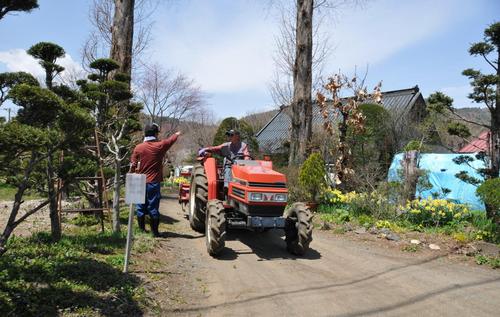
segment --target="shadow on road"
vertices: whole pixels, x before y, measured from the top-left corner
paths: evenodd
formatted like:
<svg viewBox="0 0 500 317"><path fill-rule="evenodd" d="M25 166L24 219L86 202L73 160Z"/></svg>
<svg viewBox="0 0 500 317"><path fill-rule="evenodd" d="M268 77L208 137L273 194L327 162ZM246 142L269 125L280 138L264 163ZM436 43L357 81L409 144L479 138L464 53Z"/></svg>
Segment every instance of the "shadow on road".
<svg viewBox="0 0 500 317"><path fill-rule="evenodd" d="M500 276L499 278L489 279L478 281L462 284L454 284L419 295L415 296L403 301L389 305L377 307L370 309L362 310L336 316L348 317L367 316L376 314L379 315L400 308L406 307L433 297L449 292L456 290L485 285L497 282L500 282Z"/></svg>
<svg viewBox="0 0 500 317"><path fill-rule="evenodd" d="M221 255L217 257L220 260L234 260L240 255L253 253L259 257L259 261L278 259L289 259L293 260L298 259L316 260L321 258L321 254L311 246L304 256L296 256L289 253L286 249L286 244L282 237L284 234L282 230L270 230L262 233L243 230L232 230L227 233L226 241L232 241L236 240L241 242L249 247L252 251L236 251L226 246Z"/></svg>
<svg viewBox="0 0 500 317"><path fill-rule="evenodd" d="M198 239L203 237L205 236L200 234L196 235L193 235L180 233L168 231L161 231L160 229L160 237L163 238L174 238L193 239Z"/></svg>
<svg viewBox="0 0 500 317"><path fill-rule="evenodd" d="M161 214L160 215L160 224L174 224L179 222L179 220L173 218L167 215Z"/></svg>
<svg viewBox="0 0 500 317"><path fill-rule="evenodd" d="M257 302L263 300L268 300L274 297L289 295L300 294L318 291L326 291L342 287L349 286L365 282L377 278L381 277L387 274L405 269L411 267L415 267L429 263L446 256L445 254L407 264L394 266L382 271L364 276L359 278L344 282L331 283L324 285L312 286L291 290L277 292L273 292L238 300L217 304L198 307L194 307L172 310L176 312L184 312L203 311L211 309L234 306L239 304ZM374 308L342 315L345 317L352 317L384 313L401 307L408 306L420 301L423 301L431 297L460 289L500 282L500 278L488 279L461 284L454 284L424 293L394 304Z"/></svg>

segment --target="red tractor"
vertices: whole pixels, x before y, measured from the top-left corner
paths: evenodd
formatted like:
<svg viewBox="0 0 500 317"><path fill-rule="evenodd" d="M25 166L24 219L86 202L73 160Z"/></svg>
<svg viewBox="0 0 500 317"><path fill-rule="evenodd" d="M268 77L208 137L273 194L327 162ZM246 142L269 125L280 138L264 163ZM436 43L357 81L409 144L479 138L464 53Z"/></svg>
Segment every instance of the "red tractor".
<svg viewBox="0 0 500 317"><path fill-rule="evenodd" d="M201 163L194 167L191 180L188 217L192 229L205 234L207 250L210 255L215 256L221 252L225 245L226 229L247 229L257 231L265 231L269 229L284 229L287 250L294 255L302 255L307 251L312 240L312 214L304 203L295 203L286 210L288 193L286 185L286 176L273 170L271 161L230 159L231 177L226 188L224 184L224 167L218 164L215 158L208 156L199 159Z"/></svg>

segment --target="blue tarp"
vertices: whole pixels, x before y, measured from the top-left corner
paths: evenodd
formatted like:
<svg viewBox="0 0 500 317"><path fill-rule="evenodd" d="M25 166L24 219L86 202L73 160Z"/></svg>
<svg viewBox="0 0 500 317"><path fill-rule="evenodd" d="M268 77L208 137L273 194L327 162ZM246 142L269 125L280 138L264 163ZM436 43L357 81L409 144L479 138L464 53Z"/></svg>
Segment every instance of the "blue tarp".
<svg viewBox="0 0 500 317"><path fill-rule="evenodd" d="M432 197L433 192L439 194L441 198L453 200L455 202L469 205L472 210L485 210L485 206L476 194L477 187L459 179L454 175L462 171L466 171L471 176L483 180L482 176L478 174L477 169L484 168L484 162L475 158L475 154L437 154L428 153L424 154L420 154L419 167L421 169L427 170L429 181L433 189L419 192L417 188L417 196L423 198ZM401 173L397 171L402 169L401 161L403 158L403 153L396 154L391 164L388 175L388 181L399 181ZM474 158L470 165L464 164L455 164L452 159L462 155ZM442 188L452 190L447 194L443 194Z"/></svg>

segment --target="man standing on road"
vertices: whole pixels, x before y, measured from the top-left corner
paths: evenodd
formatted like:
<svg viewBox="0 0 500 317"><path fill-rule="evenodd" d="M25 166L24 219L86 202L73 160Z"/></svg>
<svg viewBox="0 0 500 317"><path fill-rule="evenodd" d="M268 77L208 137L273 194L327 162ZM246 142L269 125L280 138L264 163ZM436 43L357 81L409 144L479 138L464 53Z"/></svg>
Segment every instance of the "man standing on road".
<svg viewBox="0 0 500 317"><path fill-rule="evenodd" d="M141 231L145 232L145 215L148 214L150 218L151 230L154 237L159 237L159 225L160 219L159 206L161 195L160 190L163 179L162 171L163 167L163 160L166 153L170 147L174 144L181 133L177 132L165 140L159 140L158 137L160 130L158 125L153 123L145 126L145 137L143 143L137 145L132 153L131 160L130 173L146 174L146 197L145 204L137 204L137 218L139 227Z"/></svg>

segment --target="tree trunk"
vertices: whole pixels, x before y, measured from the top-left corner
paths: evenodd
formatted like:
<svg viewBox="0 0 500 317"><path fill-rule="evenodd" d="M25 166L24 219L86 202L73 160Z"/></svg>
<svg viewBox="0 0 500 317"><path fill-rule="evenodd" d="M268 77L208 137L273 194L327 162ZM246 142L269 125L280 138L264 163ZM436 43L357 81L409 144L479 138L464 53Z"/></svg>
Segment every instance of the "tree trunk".
<svg viewBox="0 0 500 317"><path fill-rule="evenodd" d="M52 90L53 86L53 76L52 72L46 71L46 76L45 81L47 88L47 89Z"/></svg>
<svg viewBox="0 0 500 317"><path fill-rule="evenodd" d="M490 134L490 169L489 178L495 178L500 176L500 107L500 68L497 67L497 75L496 94L495 105L491 111L491 119L490 123L491 127ZM495 206L485 204L487 216L489 219L493 220L496 224L500 226L500 213ZM500 49L497 48L498 57L497 60L497 66L499 65L500 61Z"/></svg>
<svg viewBox="0 0 500 317"><path fill-rule="evenodd" d="M54 178L53 161L52 153L49 153L47 160L47 166L46 170L47 176L48 196L49 202L50 200L49 206L51 226L51 231L53 241L59 241L61 237L61 223L59 214L58 209Z"/></svg>
<svg viewBox="0 0 500 317"><path fill-rule="evenodd" d="M404 183L403 186L404 197L405 201L410 201L415 199L416 192L419 175L418 170L418 165L417 161L418 161L419 151L410 151L404 153L403 160L401 163L403 166Z"/></svg>
<svg viewBox="0 0 500 317"><path fill-rule="evenodd" d="M120 232L120 204L121 172L121 160L117 159L115 159L115 171L114 180L113 207L112 217L113 225L113 232Z"/></svg>
<svg viewBox="0 0 500 317"><path fill-rule="evenodd" d="M130 76L132 68L133 31L134 23L134 12L135 0L115 0L115 9L112 29L111 58L120 64L119 71Z"/></svg>
<svg viewBox="0 0 500 317"><path fill-rule="evenodd" d="M38 156L34 153L32 153L30 161L26 169L22 180L18 187L15 197L11 212L6 225L0 238L0 256L5 253L7 249L6 246L8 240L11 234L15 228L15 221L21 205L24 193L28 186L29 178L37 160Z"/></svg>
<svg viewBox="0 0 500 317"><path fill-rule="evenodd" d="M134 12L135 0L115 0L115 10L112 29L111 58L120 64L119 72L126 74L131 76L132 72L133 31L134 25ZM120 232L120 227L119 210L120 206L119 202L120 196L121 160L115 158L115 171L114 182L113 205L113 232Z"/></svg>
<svg viewBox="0 0 500 317"><path fill-rule="evenodd" d="M312 37L313 23L313 0L297 0L296 27L296 54L293 75L294 88L292 106L292 128L290 142L290 150L289 165L299 165L305 160L308 150L308 145L312 136L312 101L311 97L312 89L312 50L313 42Z"/></svg>

